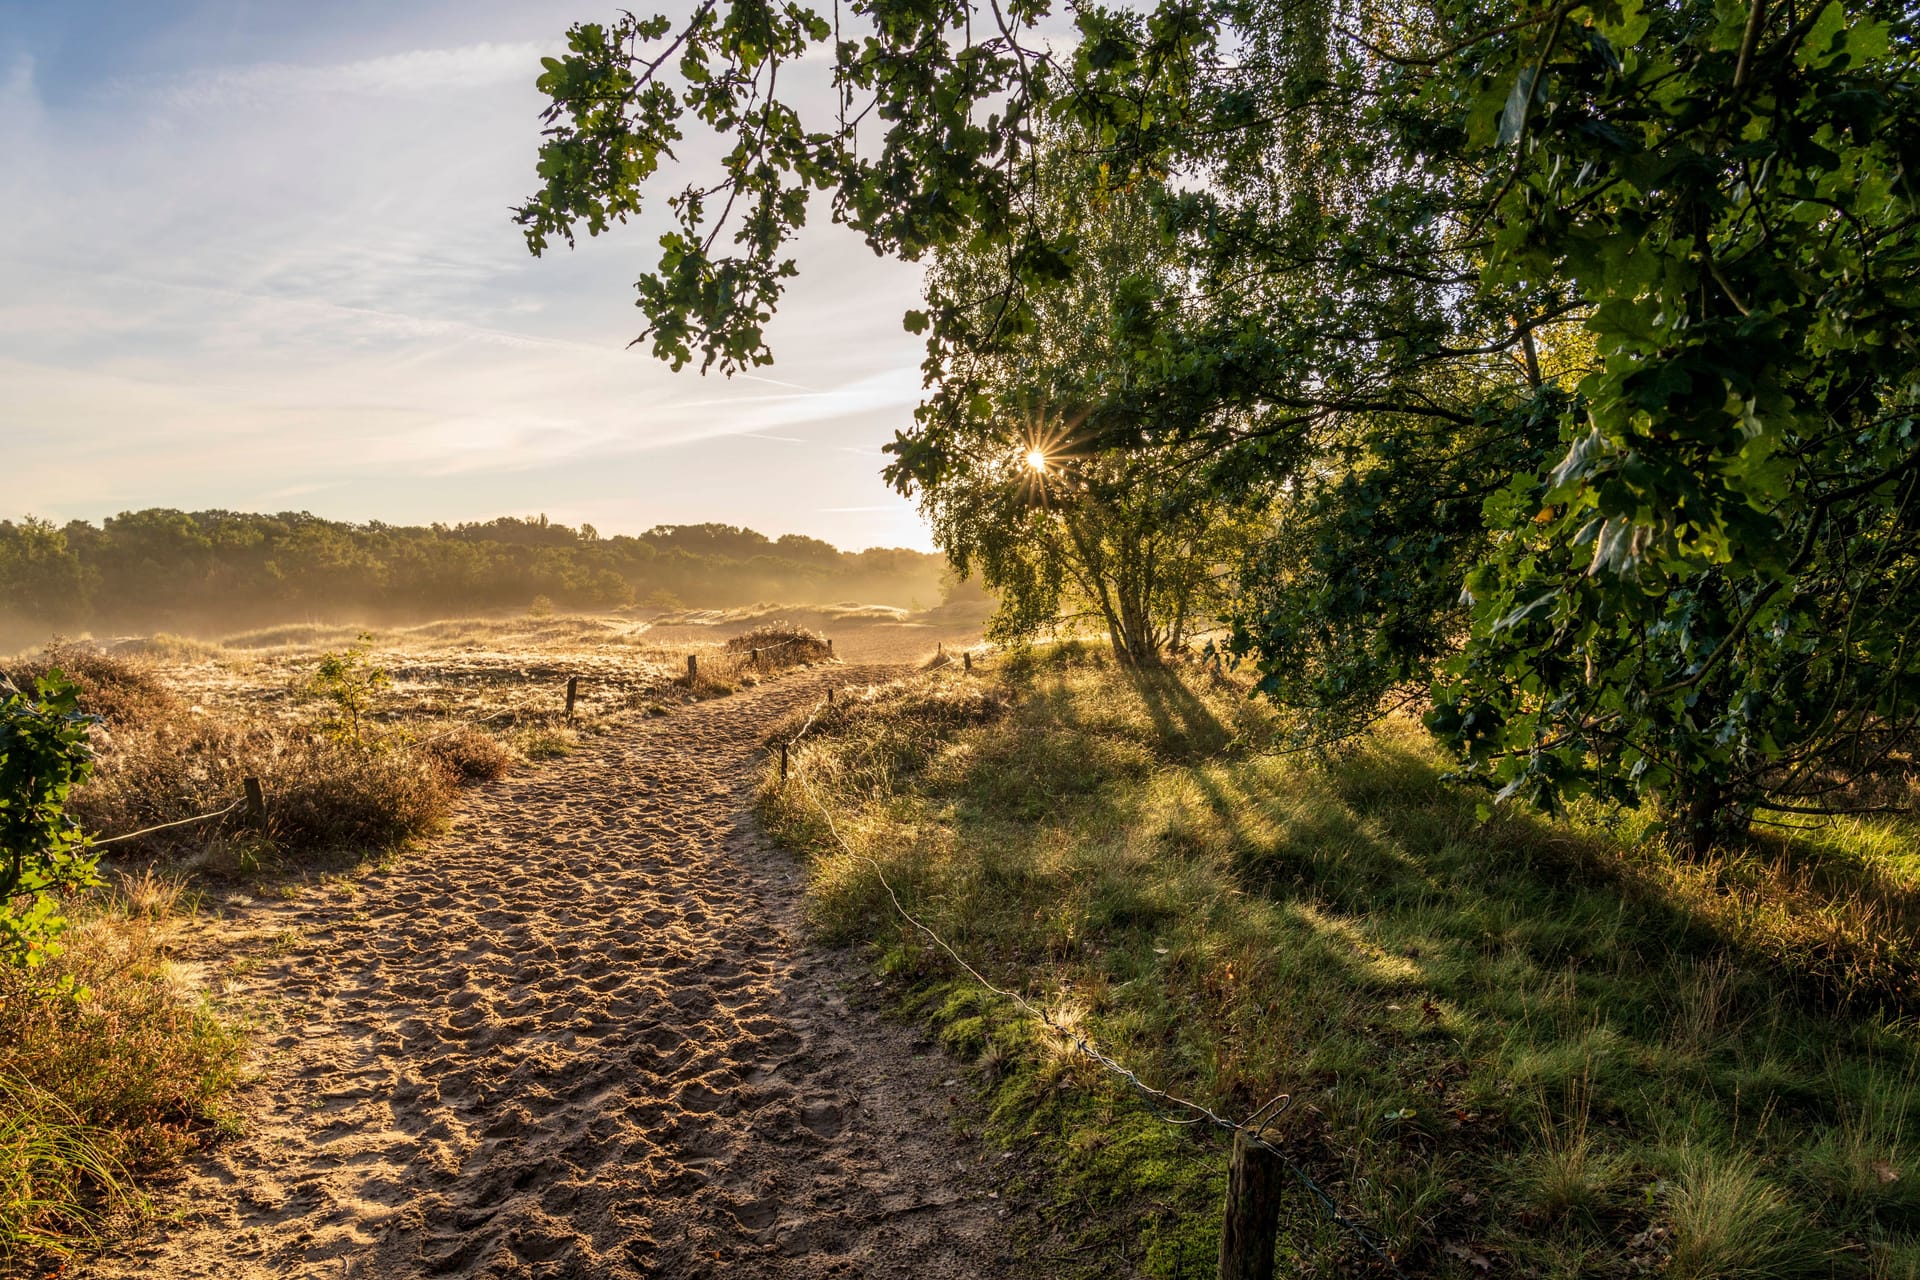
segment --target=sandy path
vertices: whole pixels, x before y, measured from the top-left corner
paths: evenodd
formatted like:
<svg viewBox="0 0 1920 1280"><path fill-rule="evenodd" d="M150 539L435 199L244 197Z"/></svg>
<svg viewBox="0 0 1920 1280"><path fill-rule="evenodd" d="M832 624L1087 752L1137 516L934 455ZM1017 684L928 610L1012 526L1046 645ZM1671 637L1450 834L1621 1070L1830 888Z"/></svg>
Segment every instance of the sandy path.
<svg viewBox="0 0 1920 1280"><path fill-rule="evenodd" d="M914 1052L909 1031L848 1008L841 990L863 979L847 961L803 945L800 869L756 832L749 810L751 753L776 717L818 699L827 684L861 683L891 673L857 668L803 673L598 739L567 758L470 792L455 831L342 900L314 891L292 902L248 908L240 922L266 957L243 990L283 1018L241 1139L220 1146L190 1174L172 1221L82 1269L99 1277L431 1276L734 1277L1011 1275L1004 1210L977 1173L982 1153L953 1137L944 1061Z"/></svg>

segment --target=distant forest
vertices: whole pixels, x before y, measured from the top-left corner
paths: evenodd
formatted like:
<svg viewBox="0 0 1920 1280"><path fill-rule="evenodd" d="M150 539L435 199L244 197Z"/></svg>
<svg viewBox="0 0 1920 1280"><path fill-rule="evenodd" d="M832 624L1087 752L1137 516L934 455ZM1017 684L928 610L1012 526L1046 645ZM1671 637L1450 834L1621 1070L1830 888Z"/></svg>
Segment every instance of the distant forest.
<svg viewBox="0 0 1920 1280"><path fill-rule="evenodd" d="M903 548L845 552L821 540L791 534L777 539L725 524L659 526L639 536L602 537L590 524L572 528L541 516L449 525L406 526L326 520L304 512L273 515L148 509L92 523L0 520L0 617L29 632L239 629L309 616L403 621L529 607L540 598L563 610L609 609L636 604L667 608L854 601L911 607L939 604L944 563L940 557Z"/></svg>

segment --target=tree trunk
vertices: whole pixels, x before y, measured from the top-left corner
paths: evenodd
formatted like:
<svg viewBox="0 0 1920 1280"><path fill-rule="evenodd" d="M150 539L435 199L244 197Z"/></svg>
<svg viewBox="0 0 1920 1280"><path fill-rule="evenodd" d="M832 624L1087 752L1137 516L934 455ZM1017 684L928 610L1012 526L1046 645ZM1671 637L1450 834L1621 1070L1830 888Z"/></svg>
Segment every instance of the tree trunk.
<svg viewBox="0 0 1920 1280"><path fill-rule="evenodd" d="M1693 858L1704 857L1717 843L1740 834L1746 826L1745 814L1731 803L1728 788L1718 779L1693 778L1684 780L1676 789L1669 819L1675 843Z"/></svg>

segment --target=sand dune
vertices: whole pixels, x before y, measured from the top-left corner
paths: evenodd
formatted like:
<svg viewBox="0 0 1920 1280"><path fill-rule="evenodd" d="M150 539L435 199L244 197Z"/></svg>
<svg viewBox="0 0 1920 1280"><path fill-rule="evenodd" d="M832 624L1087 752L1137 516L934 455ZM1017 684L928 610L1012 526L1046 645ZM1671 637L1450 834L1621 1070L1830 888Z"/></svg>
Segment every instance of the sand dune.
<svg viewBox="0 0 1920 1280"><path fill-rule="evenodd" d="M1013 1274L1005 1209L978 1174L983 1153L953 1138L946 1062L914 1047L910 1031L849 1007L844 991L865 981L847 959L807 948L801 936L802 871L756 832L749 811L753 750L776 717L818 699L827 687L889 677L886 669L830 668L802 673L589 742L574 756L471 793L455 831L344 896L313 891L292 902L251 904L210 928L223 953L258 957L234 982L275 1020L243 1137L218 1146L165 1201L172 1221L79 1269L95 1277L650 1276L993 1276Z"/></svg>

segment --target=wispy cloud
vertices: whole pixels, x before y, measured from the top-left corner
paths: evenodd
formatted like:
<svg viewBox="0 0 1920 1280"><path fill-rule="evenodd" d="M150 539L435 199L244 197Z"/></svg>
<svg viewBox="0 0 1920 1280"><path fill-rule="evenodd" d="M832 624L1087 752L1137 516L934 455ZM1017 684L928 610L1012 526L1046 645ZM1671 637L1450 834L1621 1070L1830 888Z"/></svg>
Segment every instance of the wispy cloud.
<svg viewBox="0 0 1920 1280"><path fill-rule="evenodd" d="M199 110L316 96L348 94L378 97L420 97L520 83L532 83L540 57L558 51L560 40L547 43L481 43L449 48L418 49L329 65L274 62L193 72L181 75L115 81L106 87L111 94L150 102L163 109Z"/></svg>
<svg viewBox="0 0 1920 1280"><path fill-rule="evenodd" d="M0 199L10 214L0 306L0 438L22 491L48 514L95 516L125 505L234 505L311 498L339 514L432 519L547 507L614 529L671 518L716 519L812 532L848 543L926 540L915 516L879 480L870 447L906 420L918 395L918 344L897 326L918 289L919 269L881 262L842 229L810 227L801 246L804 273L772 328L779 366L729 379L673 373L627 343L641 326L629 283L652 248L656 222L535 262L506 213L532 186L540 100L531 83L565 27L558 15L545 41L509 6L401 7L390 31L360 30L312 57L199 62L187 53L45 96L34 49L0 50ZM179 52L233 44L195 7L164 45ZM249 36L260 48L310 47L300 33L260 29Z"/></svg>

